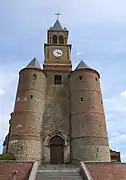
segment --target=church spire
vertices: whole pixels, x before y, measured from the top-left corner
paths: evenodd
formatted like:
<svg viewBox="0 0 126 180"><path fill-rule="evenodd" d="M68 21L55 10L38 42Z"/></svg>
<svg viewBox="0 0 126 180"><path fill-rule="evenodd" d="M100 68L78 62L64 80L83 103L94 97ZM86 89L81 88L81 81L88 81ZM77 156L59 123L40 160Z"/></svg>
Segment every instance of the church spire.
<svg viewBox="0 0 126 180"><path fill-rule="evenodd" d="M58 19L57 19L53 27L52 26L52 30L63 30L63 29Z"/></svg>
<svg viewBox="0 0 126 180"><path fill-rule="evenodd" d="M59 20L59 16L61 15L59 12L55 14L57 17L55 24L54 23L53 27L52 27L48 30L51 30L58 31L56 30L61 31L66 31L67 29L62 27Z"/></svg>

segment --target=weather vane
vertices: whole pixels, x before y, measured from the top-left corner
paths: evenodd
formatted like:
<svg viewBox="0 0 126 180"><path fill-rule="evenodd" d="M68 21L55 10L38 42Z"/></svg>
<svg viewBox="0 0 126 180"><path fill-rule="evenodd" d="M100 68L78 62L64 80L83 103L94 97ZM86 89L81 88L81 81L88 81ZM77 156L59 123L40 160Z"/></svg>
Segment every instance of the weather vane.
<svg viewBox="0 0 126 180"><path fill-rule="evenodd" d="M57 16L57 20L58 20L60 15L63 15L58 12L55 14L53 14Z"/></svg>

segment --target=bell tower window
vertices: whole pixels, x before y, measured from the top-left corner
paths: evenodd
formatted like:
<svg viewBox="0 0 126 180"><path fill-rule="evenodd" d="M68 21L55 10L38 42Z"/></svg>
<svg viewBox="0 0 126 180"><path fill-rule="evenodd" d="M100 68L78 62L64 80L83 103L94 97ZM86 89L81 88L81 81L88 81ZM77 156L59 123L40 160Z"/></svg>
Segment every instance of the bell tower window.
<svg viewBox="0 0 126 180"><path fill-rule="evenodd" d="M59 36L59 44L64 44L64 40L63 36Z"/></svg>
<svg viewBox="0 0 126 180"><path fill-rule="evenodd" d="M55 34L53 37L53 43L56 44L57 44L57 36Z"/></svg>
<svg viewBox="0 0 126 180"><path fill-rule="evenodd" d="M55 75L54 78L54 84L58 85L62 84L62 76L60 75Z"/></svg>

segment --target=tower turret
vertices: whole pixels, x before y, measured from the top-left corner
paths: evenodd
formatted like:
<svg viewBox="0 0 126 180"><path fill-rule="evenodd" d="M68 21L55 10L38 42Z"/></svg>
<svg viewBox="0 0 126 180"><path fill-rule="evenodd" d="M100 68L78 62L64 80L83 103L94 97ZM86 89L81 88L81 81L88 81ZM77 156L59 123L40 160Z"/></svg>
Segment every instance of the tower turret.
<svg viewBox="0 0 126 180"><path fill-rule="evenodd" d="M109 162L110 160L110 153L109 149L107 133L106 124L103 106L102 96L100 87L100 83L99 81L100 77L99 73L95 70L91 68L82 61L81 61L75 70L71 74L69 78L70 78L70 93L71 115L71 146L72 150L71 154L71 158L72 162L80 160L89 161L100 161Z"/></svg>
<svg viewBox="0 0 126 180"><path fill-rule="evenodd" d="M11 127L9 139L9 143L8 152L14 155L16 159L21 160L29 161L34 160L39 160L41 159L42 149L41 143L42 139L42 135L41 137L42 131L43 116L44 110L45 93L46 83L46 76L44 72L42 70L36 58L34 58L28 65L28 66L20 71L19 75L19 80L16 98L14 110L11 121Z"/></svg>

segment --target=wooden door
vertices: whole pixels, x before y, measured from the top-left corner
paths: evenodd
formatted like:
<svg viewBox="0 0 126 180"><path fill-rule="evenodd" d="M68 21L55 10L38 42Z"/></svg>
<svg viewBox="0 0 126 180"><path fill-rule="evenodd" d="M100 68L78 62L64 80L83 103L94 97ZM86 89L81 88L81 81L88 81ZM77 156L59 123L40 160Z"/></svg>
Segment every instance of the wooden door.
<svg viewBox="0 0 126 180"><path fill-rule="evenodd" d="M53 164L63 164L64 160L64 144L62 143L64 143L62 139L59 137L57 138L56 136L54 140L53 138L52 141L50 143L50 163Z"/></svg>

